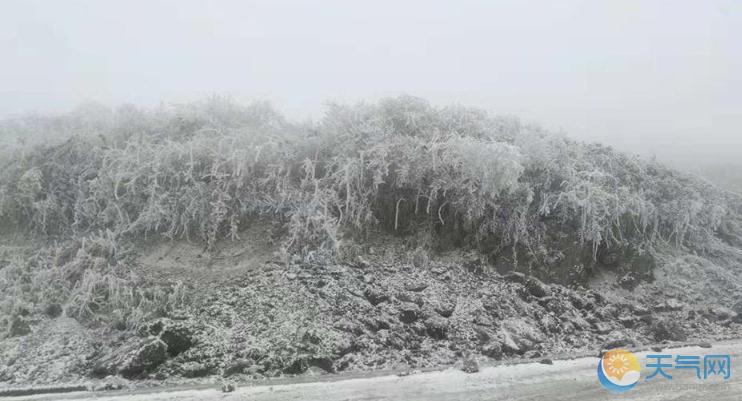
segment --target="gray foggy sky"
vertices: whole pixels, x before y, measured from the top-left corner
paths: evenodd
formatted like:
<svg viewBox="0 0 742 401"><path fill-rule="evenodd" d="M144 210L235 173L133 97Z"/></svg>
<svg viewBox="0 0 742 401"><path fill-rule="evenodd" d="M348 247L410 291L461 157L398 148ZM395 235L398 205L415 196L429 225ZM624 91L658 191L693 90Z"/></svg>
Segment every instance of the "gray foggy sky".
<svg viewBox="0 0 742 401"><path fill-rule="evenodd" d="M238 99L268 98L282 111L294 117L318 116L327 100L351 101L405 93L422 96L436 103L458 103L482 107L494 113L513 114L577 138L601 141L668 159L737 160L742 149L742 2L732 0L664 1L639 0L483 1L194 1L29 1L1 0L0 5L0 117L30 111L53 112L67 110L88 99L114 105L125 101L145 105L193 99L213 94L229 94Z"/></svg>

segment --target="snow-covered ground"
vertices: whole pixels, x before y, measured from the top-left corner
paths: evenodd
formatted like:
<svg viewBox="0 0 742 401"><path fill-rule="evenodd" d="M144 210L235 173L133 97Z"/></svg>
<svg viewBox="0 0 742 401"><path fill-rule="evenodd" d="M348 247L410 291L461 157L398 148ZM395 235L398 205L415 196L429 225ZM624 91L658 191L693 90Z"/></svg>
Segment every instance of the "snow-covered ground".
<svg viewBox="0 0 742 401"><path fill-rule="evenodd" d="M223 393L218 388L182 390L174 389L142 393L74 393L63 395L48 395L13 398L14 401L28 400L41 401L54 400L81 401L94 399L100 401L119 401L222 400L226 401L247 400L281 401L296 400L320 400L324 401L349 400L581 400L615 399L628 400L739 400L742 393L742 380L734 368L741 362L742 342L737 341L718 344L712 348L690 347L663 350L662 354L679 355L705 355L730 354L732 361L732 377L726 382L716 378L697 380L693 371L674 369L668 371L674 378L670 380L658 376L646 382L647 376L655 370L647 367L647 355L658 353L651 351L635 353L643 367L639 384L629 392L619 395L611 394L600 385L596 376L597 358L584 358L556 361L551 365L532 363L484 368L478 373L468 374L455 369L404 376L385 376L334 381L238 387L233 393Z"/></svg>

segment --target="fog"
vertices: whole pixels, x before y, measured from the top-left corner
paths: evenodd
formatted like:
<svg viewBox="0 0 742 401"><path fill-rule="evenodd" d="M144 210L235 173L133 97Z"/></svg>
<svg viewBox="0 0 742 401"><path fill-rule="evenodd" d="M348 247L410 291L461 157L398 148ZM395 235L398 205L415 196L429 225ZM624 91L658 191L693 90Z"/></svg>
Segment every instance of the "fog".
<svg viewBox="0 0 742 401"><path fill-rule="evenodd" d="M112 105L129 102L147 106L194 99L214 94L229 95L239 100L270 99L282 112L297 118L319 117L326 101L352 101L406 93L424 97L437 104L454 103L481 107L496 114L512 114L579 139L596 140L669 161L686 163L735 162L742 148L742 4L734 1L430 1L192 1L3 1L0 9L0 117L29 112L62 112L86 100Z"/></svg>

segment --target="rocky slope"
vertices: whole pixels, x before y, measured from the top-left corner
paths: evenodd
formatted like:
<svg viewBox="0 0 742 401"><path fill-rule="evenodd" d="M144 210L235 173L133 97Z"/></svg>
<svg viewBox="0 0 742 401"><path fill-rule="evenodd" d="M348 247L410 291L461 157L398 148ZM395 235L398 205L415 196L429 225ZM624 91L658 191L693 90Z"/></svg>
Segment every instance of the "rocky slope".
<svg viewBox="0 0 742 401"><path fill-rule="evenodd" d="M726 294L716 301L704 296L705 287L671 288L668 283L681 284L684 255L659 266L655 282L640 282L627 288L620 278L606 270L586 288L549 284L519 272L499 274L472 256L456 252L428 257L409 257L402 245L362 257L349 264L281 264L270 261L244 268L243 273L209 283L195 282L189 286L194 298L180 309L150 321L133 332L106 327L90 328L64 316L40 320L0 341L0 381L7 385L70 383L103 380L104 389L131 380L140 385L183 381L256 380L286 375L319 374L388 369L400 371L451 365L463 367L472 361L485 364L524 358L541 359L559 355L592 354L607 347L702 341L739 337L742 332L742 303L740 287L718 288ZM708 285L731 284L726 277L706 280ZM706 270L713 273L713 264L707 261Z"/></svg>

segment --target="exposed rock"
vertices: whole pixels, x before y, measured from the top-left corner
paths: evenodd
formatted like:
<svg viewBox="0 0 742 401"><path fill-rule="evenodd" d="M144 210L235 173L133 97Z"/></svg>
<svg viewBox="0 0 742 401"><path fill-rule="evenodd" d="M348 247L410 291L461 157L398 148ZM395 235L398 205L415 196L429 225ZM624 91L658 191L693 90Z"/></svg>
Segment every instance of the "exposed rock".
<svg viewBox="0 0 742 401"><path fill-rule="evenodd" d="M477 340L480 344L484 344L489 342L492 338L492 335L488 329L484 327L479 326L475 326L474 325L473 330L476 336Z"/></svg>
<svg viewBox="0 0 742 401"><path fill-rule="evenodd" d="M699 347L708 349L712 348L712 344L708 342L701 342L696 345L699 346Z"/></svg>
<svg viewBox="0 0 742 401"><path fill-rule="evenodd" d="M584 299L580 296L574 293L570 292L568 296L570 302L574 308L579 309L583 309L585 306L586 300Z"/></svg>
<svg viewBox="0 0 742 401"><path fill-rule="evenodd" d="M329 373L329 371L320 367L310 365L306 371L305 374L309 376L318 376L325 375Z"/></svg>
<svg viewBox="0 0 742 401"><path fill-rule="evenodd" d="M586 319L579 315L574 315L566 317L561 318L565 320L566 320L574 326L576 330L586 330L590 328L591 328L591 323L589 323Z"/></svg>
<svg viewBox="0 0 742 401"><path fill-rule="evenodd" d="M412 261L413 265L417 268L426 268L429 263L429 256L426 250L422 248L418 248L413 251L412 257Z"/></svg>
<svg viewBox="0 0 742 401"><path fill-rule="evenodd" d="M657 312L665 312L678 311L683 309L684 304L678 300L674 298L670 298L662 302L657 303L653 306L653 310Z"/></svg>
<svg viewBox="0 0 742 401"><path fill-rule="evenodd" d="M570 334L575 332L576 330L575 324L573 322L566 320L568 321L562 321L560 324L559 330L564 333L566 334Z"/></svg>
<svg viewBox="0 0 742 401"><path fill-rule="evenodd" d="M379 303L385 302L389 300L389 296L383 291L379 288L374 286L367 286L364 292L364 296L371 304L375 306L381 304Z"/></svg>
<svg viewBox="0 0 742 401"><path fill-rule="evenodd" d="M448 329L448 321L442 317L432 316L425 320L426 331L429 336L435 339L442 339L446 338Z"/></svg>
<svg viewBox="0 0 742 401"><path fill-rule="evenodd" d="M443 317L447 318L451 317L455 310L456 306L456 301L445 300L436 302L433 307L436 312Z"/></svg>
<svg viewBox="0 0 742 401"><path fill-rule="evenodd" d="M114 374L119 374L124 377L129 379L141 377L145 373L149 372L164 362L167 358L167 345L158 338L152 337L145 339L133 338L123 345L109 354L100 359L93 369L93 374L99 377L103 377Z"/></svg>
<svg viewBox="0 0 742 401"><path fill-rule="evenodd" d="M117 376L108 376L101 381L90 386L89 389L95 392L104 391L108 391L121 390L129 387L131 383L127 380Z"/></svg>
<svg viewBox="0 0 742 401"><path fill-rule="evenodd" d="M311 356L307 354L303 354L298 356L289 364L282 371L287 374L299 374L303 373L307 371L309 367L309 360Z"/></svg>
<svg viewBox="0 0 742 401"><path fill-rule="evenodd" d="M51 318L55 318L59 317L62 313L63 309L61 305L57 303L49 303L44 309L44 314L49 317Z"/></svg>
<svg viewBox="0 0 742 401"><path fill-rule="evenodd" d="M309 359L309 365L310 367L316 374L317 370L315 368L321 369L325 373L334 373L335 371L332 359L324 357L314 357Z"/></svg>
<svg viewBox="0 0 742 401"><path fill-rule="evenodd" d="M733 310L719 305L715 305L708 308L704 311L704 315L712 320L721 321L732 319L736 319L737 315Z"/></svg>
<svg viewBox="0 0 742 401"><path fill-rule="evenodd" d="M403 302L399 309L400 316L400 320L405 323L412 323L416 321L420 316L420 309L418 305L414 303L408 302Z"/></svg>
<svg viewBox="0 0 742 401"><path fill-rule="evenodd" d="M592 311L596 310L597 306L594 300L587 297L584 301L583 307L580 309L587 311Z"/></svg>
<svg viewBox="0 0 742 401"><path fill-rule="evenodd" d="M468 271L475 274L480 274L484 273L487 267L485 263L480 259L478 258L476 259L469 260L463 263L463 267Z"/></svg>
<svg viewBox="0 0 742 401"><path fill-rule="evenodd" d="M536 343L533 341L528 339L522 338L517 341L517 342L520 349L520 354L523 354L534 349L536 347Z"/></svg>
<svg viewBox="0 0 742 401"><path fill-rule="evenodd" d="M318 368L324 371L324 373L330 373L334 372L333 362L330 358L320 357L316 357L309 354L300 354L288 366L283 369L283 373L290 374L302 374L312 369L316 373L320 373L316 370L311 368Z"/></svg>
<svg viewBox="0 0 742 401"><path fill-rule="evenodd" d="M400 371L397 375L399 377L404 377L412 375L414 375L422 373L420 370L416 369L411 369L408 367L406 367Z"/></svg>
<svg viewBox="0 0 742 401"><path fill-rule="evenodd" d="M503 348L501 344L497 342L491 342L482 348L482 354L491 358L498 360L502 359L503 353Z"/></svg>
<svg viewBox="0 0 742 401"><path fill-rule="evenodd" d="M547 301L542 306L549 311L554 313L555 315L560 316L566 312L571 306L564 301L564 300L553 297L542 298Z"/></svg>
<svg viewBox="0 0 742 401"><path fill-rule="evenodd" d="M375 332L381 330L388 329L391 327L390 320L392 318L383 314L379 316L365 316L361 318L364 324L371 330Z"/></svg>
<svg viewBox="0 0 742 401"><path fill-rule="evenodd" d="M638 320L638 319L632 316L622 316L618 318L619 322L620 323L626 328L633 328L636 324Z"/></svg>
<svg viewBox="0 0 742 401"><path fill-rule="evenodd" d="M606 303L605 299L602 294L594 290L589 290L588 297L592 299L594 303L598 305L602 305Z"/></svg>
<svg viewBox="0 0 742 401"><path fill-rule="evenodd" d="M339 330L357 335L359 335L364 331L361 325L355 323L349 319L343 318L336 322L333 327Z"/></svg>
<svg viewBox="0 0 742 401"><path fill-rule="evenodd" d="M555 333L559 331L560 328L559 321L550 314L546 314L541 318L539 322L542 327L547 331L551 333Z"/></svg>
<svg viewBox="0 0 742 401"><path fill-rule="evenodd" d="M620 250L613 248L601 247L597 255L597 260L604 266L610 268L616 268L618 265L621 257Z"/></svg>
<svg viewBox="0 0 742 401"><path fill-rule="evenodd" d="M553 365L553 361L551 359L547 358L540 360L540 364L551 365Z"/></svg>
<svg viewBox="0 0 742 401"><path fill-rule="evenodd" d="M366 269L371 266L370 265L370 264L366 259L359 255L359 256L356 257L356 261L355 266L358 268L362 269Z"/></svg>
<svg viewBox="0 0 742 401"><path fill-rule="evenodd" d="M611 332L612 328L609 323L604 322L600 321L593 324L595 331L600 334L607 334Z"/></svg>
<svg viewBox="0 0 742 401"><path fill-rule="evenodd" d="M382 342L388 346L392 348L397 350L406 348L407 344L407 337L397 332L390 332L387 330L383 330L379 332L379 337Z"/></svg>
<svg viewBox="0 0 742 401"><path fill-rule="evenodd" d="M157 367L167 359L167 345L162 341L158 339L153 339L147 341L132 353L126 356L122 361L123 363L119 365L119 374L126 378L131 378L136 377Z"/></svg>
<svg viewBox="0 0 742 401"><path fill-rule="evenodd" d="M160 338L168 347L167 351L170 356L176 356L190 348L194 344L192 331L186 326L177 322L172 322L166 326L160 335Z"/></svg>
<svg viewBox="0 0 742 401"><path fill-rule="evenodd" d="M424 299L419 294L404 292L398 292L395 297L400 301L405 302L409 302L417 304L418 306L422 306L424 303Z"/></svg>
<svg viewBox="0 0 742 401"><path fill-rule="evenodd" d="M633 314L637 316L644 316L649 315L652 313L649 309L642 305L638 304L634 305L633 304L632 310L633 308Z"/></svg>
<svg viewBox="0 0 742 401"><path fill-rule="evenodd" d="M475 373L479 372L479 365L475 358L471 356L468 356L463 358L462 362L462 366L461 370L465 372L466 373Z"/></svg>
<svg viewBox="0 0 742 401"><path fill-rule="evenodd" d="M516 353L521 355L530 350L534 349L536 345L544 341L544 335L540 330L525 319L520 318L516 319L514 318L502 322L501 327L501 334L503 350L506 354L511 354Z"/></svg>
<svg viewBox="0 0 742 401"><path fill-rule="evenodd" d="M650 325L655 321L655 317L651 315L643 315L639 317L639 322Z"/></svg>
<svg viewBox="0 0 742 401"><path fill-rule="evenodd" d="M609 350L619 348L624 348L635 347L637 344L635 340L631 338L620 335L616 335L614 338L610 338L602 345L602 349Z"/></svg>
<svg viewBox="0 0 742 401"><path fill-rule="evenodd" d="M550 296L543 297L536 300L539 305L544 308L547 308L550 302L554 300L554 297L550 295Z"/></svg>
<svg viewBox="0 0 742 401"><path fill-rule="evenodd" d="M333 343L333 354L338 357L343 356L353 351L357 348L357 345L354 338L350 336L343 336Z"/></svg>
<svg viewBox="0 0 742 401"><path fill-rule="evenodd" d="M687 340L687 336L679 323L669 320L657 320L649 328L656 341L683 341Z"/></svg>
<svg viewBox="0 0 742 401"><path fill-rule="evenodd" d="M603 319L607 321L612 321L618 317L620 313L620 309L617 305L609 304L599 308L599 310L595 312Z"/></svg>
<svg viewBox="0 0 742 401"><path fill-rule="evenodd" d="M168 354L171 356L176 356L187 350L194 345L194 330L187 322L174 320L165 318L160 318L148 323L141 329L140 334L144 336L158 336L168 347Z"/></svg>
<svg viewBox="0 0 742 401"><path fill-rule="evenodd" d="M190 378L196 378L208 376L211 372L209 368L203 364L196 362L187 362L180 365L181 374L185 377Z"/></svg>
<svg viewBox="0 0 742 401"><path fill-rule="evenodd" d="M633 291L638 285L640 281L634 272L630 272L618 279L618 284L620 287L630 291Z"/></svg>
<svg viewBox="0 0 742 401"><path fill-rule="evenodd" d="M494 323L492 319L488 314L484 313L479 313L474 316L473 323L476 325L486 327L490 327L494 325Z"/></svg>
<svg viewBox="0 0 742 401"><path fill-rule="evenodd" d="M317 331L313 330L309 330L302 328L297 334L297 340L303 343L317 345L322 341L321 336Z"/></svg>
<svg viewBox="0 0 742 401"><path fill-rule="evenodd" d="M159 336L162 332L169 319L163 319L158 319L148 322L140 327L139 334L144 337L153 336Z"/></svg>
<svg viewBox="0 0 742 401"><path fill-rule="evenodd" d="M236 374L242 373L256 363L252 360L247 358L242 358L244 359L239 359L232 362L225 368L223 373L223 377L229 377Z"/></svg>
<svg viewBox="0 0 742 401"><path fill-rule="evenodd" d="M502 276L502 278L506 281L514 283L522 284L526 284L527 277L522 273L513 271Z"/></svg>
<svg viewBox="0 0 742 401"><path fill-rule="evenodd" d="M503 331L503 338L501 348L504 353L509 355L521 353L521 349L511 336L507 331Z"/></svg>
<svg viewBox="0 0 742 401"><path fill-rule="evenodd" d="M526 288L531 295L538 298L546 297L550 292L549 287L538 279L534 277L528 277L525 283Z"/></svg>
<svg viewBox="0 0 742 401"><path fill-rule="evenodd" d="M428 289L428 284L424 282L420 281L411 281L413 282L408 282L404 285L405 290L413 292L419 292L424 291L427 287Z"/></svg>

